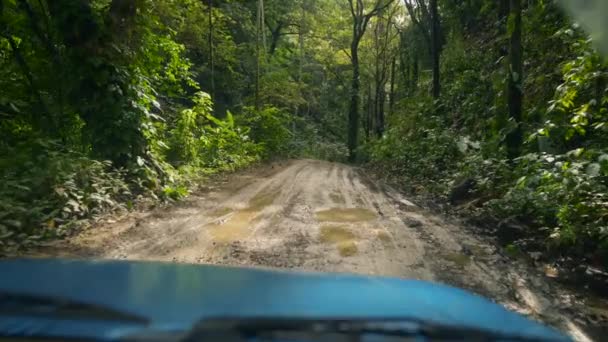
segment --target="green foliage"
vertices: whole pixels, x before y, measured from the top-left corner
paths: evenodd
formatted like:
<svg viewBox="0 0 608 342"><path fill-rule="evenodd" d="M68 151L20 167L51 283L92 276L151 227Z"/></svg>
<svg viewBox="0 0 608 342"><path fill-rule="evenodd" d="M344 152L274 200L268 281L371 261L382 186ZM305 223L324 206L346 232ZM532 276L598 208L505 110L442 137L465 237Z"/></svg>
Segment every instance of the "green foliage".
<svg viewBox="0 0 608 342"><path fill-rule="evenodd" d="M287 113L275 107L267 107L260 110L256 110L251 107L246 107L243 112L238 117L238 122L242 125L250 128L249 134L252 140L258 144L264 151L263 157L279 157L288 155L290 151L289 147L289 143L292 138L292 133L288 128L292 120L291 116Z"/></svg>
<svg viewBox="0 0 608 342"><path fill-rule="evenodd" d="M194 103L193 108L183 110L178 117L174 127L170 132L170 147L168 155L173 164L179 166L195 166L210 170L220 170L235 169L246 165L259 159L268 150L265 145L251 140L249 135L250 129L262 129L250 122L245 122L241 125L237 125L231 113L228 112L225 119L218 119L211 114L212 108L212 101L207 93L197 93L193 99ZM267 133L273 133L272 129L277 129L280 135L281 126L261 126L271 131L261 131ZM274 120L272 114L266 120Z"/></svg>
<svg viewBox="0 0 608 342"><path fill-rule="evenodd" d="M173 128L169 133L170 148L169 155L169 159L175 164L186 164L196 162L200 156L200 139L203 132L202 122L211 116L212 106L212 102L209 95L201 92L196 94L193 100L194 104L194 108L185 109L181 111L177 118Z"/></svg>
<svg viewBox="0 0 608 342"><path fill-rule="evenodd" d="M178 200L182 198L187 196L189 192L187 187L186 187L182 185L177 185L179 186L165 186L163 189L162 193L165 198L173 200Z"/></svg>
<svg viewBox="0 0 608 342"><path fill-rule="evenodd" d="M209 8L205 2L194 0L157 1L153 0L122 1L118 0L73 1L69 0L0 2L0 85L4 91L0 95L0 158L1 171L0 237L0 241L21 241L28 236L56 235L80 220L123 207L129 208L142 196L172 201L185 196L197 180L212 173L239 168L266 157L287 156L293 135L288 128L292 115L275 107L303 106L300 90L304 88L292 72L295 54L290 42L275 42L274 51L276 58L265 58L264 65L273 67L262 76L266 108L256 112L249 107L253 92L250 86L254 73L253 15L256 10L243 3L228 2ZM267 17L271 23L293 18L300 6L280 6ZM213 93L214 100L200 89ZM233 117L229 110L242 113ZM280 91L288 88L291 92L287 95Z"/></svg>
<svg viewBox="0 0 608 342"><path fill-rule="evenodd" d="M331 161L343 162L347 161L348 150L344 141L335 141L335 139L324 137L318 126L310 123L300 118L295 120L292 127L295 128L294 137L288 145L288 157L302 157L314 159L319 159Z"/></svg>
<svg viewBox="0 0 608 342"><path fill-rule="evenodd" d="M580 56L563 64L563 83L556 88L556 93L548 108L549 118L546 122L544 127L537 132L539 136L549 137L554 146L561 150L586 145L605 146L608 141L604 138L608 116L608 95L606 87L606 80L608 80L608 70L598 54L591 49L589 42L579 41Z"/></svg>
<svg viewBox="0 0 608 342"><path fill-rule="evenodd" d="M383 137L369 143L370 165L418 190L422 188L442 198L452 193L466 180L472 187L460 208L486 222L498 222L505 219L518 221L528 226L528 235L544 243L546 249L557 254L564 253L593 261L608 260L608 187L608 141L605 133L608 110L608 66L593 48L587 35L567 20L553 3L537 2L523 7L525 63L523 85L525 110L521 127L527 139L522 155L514 160L507 160L505 148L506 134L514 129L515 123L507 119L506 90L508 50L504 50L512 19L497 24L486 16L496 17L498 9L488 4L480 13L449 4L443 8L446 42L442 54L442 98L433 104L428 97L429 74L422 74L417 82L419 89L409 90L408 97L402 100ZM427 51L416 52L425 60Z"/></svg>
<svg viewBox="0 0 608 342"><path fill-rule="evenodd" d="M20 240L60 235L64 233L64 229L70 222L95 215L122 207L126 201L135 197L132 191L138 189L125 182L125 171L114 169L110 162L92 160L81 154L64 150L60 144L40 139L19 142L16 146L1 148L0 169L0 195L3 199L0 203L0 243L9 240Z"/></svg>
<svg viewBox="0 0 608 342"><path fill-rule="evenodd" d="M264 152L263 147L258 145L249 138L248 134L249 128L236 126L232 115L228 112L226 119L222 120L217 119L211 120L212 123L204 127L204 133L200 138L199 142L202 149L202 162L206 167L221 170L233 170L259 160L260 154Z"/></svg>
<svg viewBox="0 0 608 342"><path fill-rule="evenodd" d="M575 150L563 155L531 154L522 157L515 172L521 176L503 197L489 203L489 207L504 216L518 217L524 220L532 220L533 226L542 228L540 232L546 236L550 247L558 247L567 248L581 256L605 253L602 249L606 242L608 222L606 218L608 213L606 205L608 198L607 194L608 156L581 150Z"/></svg>
<svg viewBox="0 0 608 342"><path fill-rule="evenodd" d="M440 191L439 181L448 178L453 171L457 158L462 154L454 142L457 138L455 133L445 126L443 118L432 111L431 98L427 98L409 102L403 105L409 113L413 114L409 117L402 117L395 120L382 138L374 142L370 150L371 161L378 168L390 174L398 175L400 179L415 179L419 182L428 184L428 188Z"/></svg>

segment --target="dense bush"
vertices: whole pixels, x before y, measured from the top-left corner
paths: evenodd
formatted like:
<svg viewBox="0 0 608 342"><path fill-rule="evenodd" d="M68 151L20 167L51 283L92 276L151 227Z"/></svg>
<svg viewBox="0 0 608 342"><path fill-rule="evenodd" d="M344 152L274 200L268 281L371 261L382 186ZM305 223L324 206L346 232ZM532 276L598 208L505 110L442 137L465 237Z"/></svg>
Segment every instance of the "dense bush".
<svg viewBox="0 0 608 342"><path fill-rule="evenodd" d="M140 0L127 2L99 0L76 2L70 0L24 1L0 2L0 122L0 243L57 235L82 220L119 208L129 208L140 198L177 199L187 194L191 185L201 178L212 173L236 169L270 156L285 155L292 136L288 128L291 114L273 107L270 103L262 110L247 108L234 117L228 109L245 107L245 76L252 74L255 61L247 61L241 66L238 56L251 56L250 34L234 26L233 16L248 22L252 20L242 3L211 8L197 0L164 1ZM201 91L201 83L205 89L216 89L216 99ZM210 42L207 38L211 28L219 39ZM223 77L209 73L211 67L223 72ZM208 59L210 47L215 54L212 67ZM241 35L236 43L233 35Z"/></svg>
<svg viewBox="0 0 608 342"><path fill-rule="evenodd" d="M227 113L226 118L222 120L214 117L211 113L212 107L212 101L208 94L198 92L195 96L193 108L182 110L178 116L174 127L169 133L169 139L170 145L168 153L169 159L177 166L183 165L192 166L197 166L203 169L217 170L234 169L257 160L266 151L266 147L251 140L249 133L253 127L245 125L237 125L231 113Z"/></svg>
<svg viewBox="0 0 608 342"><path fill-rule="evenodd" d="M148 159L140 158L128 169L117 169L111 161L99 161L68 149L62 143L41 139L25 140L11 146L1 146L0 171L0 198L0 243L11 243L60 235L80 220L120 208L127 209L140 195L173 199L179 199L187 194L192 181L215 172L233 170L277 153L283 153L282 146L288 146L290 137L285 114L279 115L277 109L269 108L259 112L249 108L239 126L229 111L224 119L218 119L211 115L212 102L208 94L198 93L193 97L194 107L180 111L174 123L159 126L158 140L166 134L168 145L158 148L157 155ZM255 130L258 141L254 141L249 135ZM168 126L173 128L163 133L161 129Z"/></svg>
<svg viewBox="0 0 608 342"><path fill-rule="evenodd" d="M264 157L274 157L285 156L289 154L289 141L293 138L293 134L289 128L293 119L291 115L286 112L275 107L267 107L260 110L256 110L251 107L246 107L242 113L237 118L237 122L243 126L250 128L249 134L252 140L260 145L264 152Z"/></svg>
<svg viewBox="0 0 608 342"><path fill-rule="evenodd" d="M489 23L481 23L487 29L477 31L450 26L450 35L442 54L443 96L433 103L423 87L401 101L397 115L393 117L384 136L369 145L371 165L406 184L419 184L414 190L422 189L452 202L455 193L461 191L460 209L494 225L502 221L517 222L528 227L528 237L534 237L547 251L584 258L595 263L608 263L608 142L606 138L606 125L608 118L608 68L605 61L594 50L586 34L563 18L554 5L528 5L524 11L524 44L531 48L526 50L524 91L525 111L521 123L525 139L521 156L508 160L505 146L508 133L514 129L514 123L508 119L505 96L505 59L498 54L488 53L503 37L490 38L495 30ZM419 85L424 86L429 78L424 75Z"/></svg>
<svg viewBox="0 0 608 342"><path fill-rule="evenodd" d="M585 153L583 150L576 150L564 155L530 154L522 157L514 174L522 175L503 197L488 204L503 216L511 216L530 221L545 232L552 247L564 247L571 248L579 255L592 255L606 252L608 219L607 194L608 156Z"/></svg>
<svg viewBox="0 0 608 342"><path fill-rule="evenodd" d="M126 172L112 167L111 163L93 160L79 153L67 151L58 143L39 139L32 141L24 141L15 146L0 148L0 199L0 243L10 240L20 240L60 235L65 232L66 225L75 221L121 207L125 207L134 196L134 191L142 191L134 186L129 186L125 179Z"/></svg>

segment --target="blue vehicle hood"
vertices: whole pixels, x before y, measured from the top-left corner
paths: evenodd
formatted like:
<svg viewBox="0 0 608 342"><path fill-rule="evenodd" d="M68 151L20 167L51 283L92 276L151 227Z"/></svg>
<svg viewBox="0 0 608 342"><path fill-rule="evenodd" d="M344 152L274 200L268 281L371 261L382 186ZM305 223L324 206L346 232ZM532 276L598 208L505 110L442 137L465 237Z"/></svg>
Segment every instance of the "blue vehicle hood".
<svg viewBox="0 0 608 342"><path fill-rule="evenodd" d="M215 266L123 261L12 260L0 261L0 292L67 298L76 301L100 305L147 318L151 322L144 326L128 322L72 321L35 316L12 316L0 312L0 336L36 336L42 334L49 336L82 337L104 340L114 340L147 329L154 331L186 331L201 320L220 318L274 318L281 317L311 319L336 318L361 319L412 319L445 325L467 327L524 337L555 340L566 340L553 330L531 321L483 298L459 289L421 281L336 274L293 273L288 272Z"/></svg>

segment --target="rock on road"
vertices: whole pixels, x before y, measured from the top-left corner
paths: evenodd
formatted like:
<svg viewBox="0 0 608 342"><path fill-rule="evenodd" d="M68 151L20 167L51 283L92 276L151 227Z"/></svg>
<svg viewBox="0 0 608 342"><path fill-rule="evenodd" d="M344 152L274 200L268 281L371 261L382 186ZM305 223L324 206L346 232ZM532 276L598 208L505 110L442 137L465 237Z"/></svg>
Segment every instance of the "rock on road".
<svg viewBox="0 0 608 342"><path fill-rule="evenodd" d="M417 206L392 189L377 184L356 168L342 164L311 160L295 160L232 175L222 184L194 196L186 203L88 230L53 248L53 256L149 260L295 269L307 271L342 272L410 278L441 282L464 288L493 299L511 309L544 321L565 331L578 340L588 340L576 322L577 303L567 291L548 284L542 275L501 255L495 246L477 237L465 227L452 223Z"/></svg>

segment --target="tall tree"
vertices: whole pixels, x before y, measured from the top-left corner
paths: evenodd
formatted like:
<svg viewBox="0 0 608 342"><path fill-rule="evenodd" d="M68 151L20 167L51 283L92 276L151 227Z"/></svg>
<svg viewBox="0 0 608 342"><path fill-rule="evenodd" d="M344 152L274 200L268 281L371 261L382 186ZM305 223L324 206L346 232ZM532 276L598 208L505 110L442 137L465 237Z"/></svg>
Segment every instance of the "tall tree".
<svg viewBox="0 0 608 342"><path fill-rule="evenodd" d="M498 53L498 57L501 58L508 54L508 45L505 38L503 40L502 37L506 37L507 30L507 23L509 15L510 0L499 0L498 7L498 33L501 38L498 41L498 45L497 49Z"/></svg>
<svg viewBox="0 0 608 342"><path fill-rule="evenodd" d="M348 139L349 161L356 161L356 150L358 146L360 91L360 78L359 45L366 31L370 19L389 6L395 0L376 0L373 7L368 11L366 11L364 0L348 0L349 7L352 17L352 38L350 46L350 55L352 70L351 97L349 108L348 123Z"/></svg>
<svg viewBox="0 0 608 342"><path fill-rule="evenodd" d="M265 20L264 15L264 5L263 0L258 0L256 8L256 40L255 44L256 50L256 64L255 87L255 97L254 101L256 110L261 107L260 100L260 87L261 67L260 63L261 55L260 40L262 40L264 50L262 51L266 52L266 42L264 28L264 24Z"/></svg>
<svg viewBox="0 0 608 342"><path fill-rule="evenodd" d="M521 125L523 101L522 82L523 78L522 47L522 29L521 6L521 0L510 0L509 32L510 36L509 55L508 93L508 104L509 118L515 126L507 135L506 140L506 144L508 157L512 160L520 155L523 136Z"/></svg>
<svg viewBox="0 0 608 342"><path fill-rule="evenodd" d="M419 31L428 47L430 53L432 52L431 49L432 42L431 33L431 20L429 12L427 5L426 0L404 0L404 3L409 15L409 17L413 24Z"/></svg>
<svg viewBox="0 0 608 342"><path fill-rule="evenodd" d="M396 75L395 77L396 70L397 60L396 62L397 57L393 55L391 62L390 76L389 105L388 115L389 117L393 114L395 99L396 94L395 93L395 89Z"/></svg>
<svg viewBox="0 0 608 342"><path fill-rule="evenodd" d="M440 80L440 54L441 52L440 21L438 9L437 0L430 0L431 31L431 41L432 73L433 77L432 86L432 94L435 99L439 98L441 85Z"/></svg>
<svg viewBox="0 0 608 342"><path fill-rule="evenodd" d="M432 77L432 86L431 93L434 98L438 98L440 94L441 83L440 80L440 57L442 45L441 23L437 0L404 0L405 5L412 23L417 27L427 45L431 57Z"/></svg>
<svg viewBox="0 0 608 342"><path fill-rule="evenodd" d="M374 113L375 123L374 128L377 137L381 137L385 129L385 104L387 95L386 90L386 84L389 80L391 63L393 58L393 40L397 36L393 34L393 19L397 12L397 8L393 8L387 12L385 11L380 12L375 22L374 35L374 56L375 60L374 75L374 83L375 87L374 92L375 96L374 101Z"/></svg>
<svg viewBox="0 0 608 342"><path fill-rule="evenodd" d="M209 61L211 72L211 94L212 98L215 98L215 69L214 52L213 33L214 29L213 22L213 13L212 0L208 0L207 7L208 5L208 16L209 26L208 39L209 57Z"/></svg>

